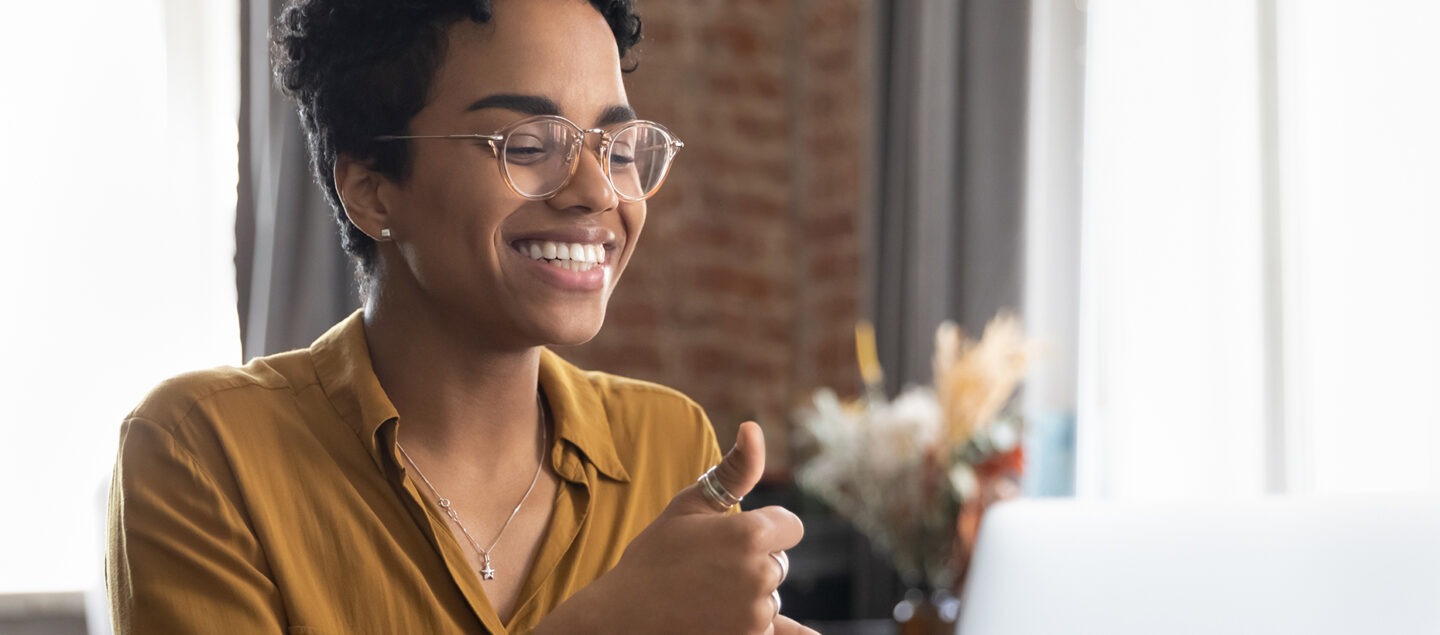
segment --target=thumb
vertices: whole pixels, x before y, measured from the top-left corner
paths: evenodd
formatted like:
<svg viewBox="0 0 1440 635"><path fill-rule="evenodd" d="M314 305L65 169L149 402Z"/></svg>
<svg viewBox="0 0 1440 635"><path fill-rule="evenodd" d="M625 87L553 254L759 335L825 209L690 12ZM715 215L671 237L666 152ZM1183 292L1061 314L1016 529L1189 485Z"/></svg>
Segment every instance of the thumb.
<svg viewBox="0 0 1440 635"><path fill-rule="evenodd" d="M765 446L763 433L759 425L751 420L741 424L735 444L716 467L715 473L724 488L737 498L745 497L758 482L764 470L765 460ZM682 513L718 513L717 505L702 491L702 485L698 482L683 490L672 500L671 508Z"/></svg>

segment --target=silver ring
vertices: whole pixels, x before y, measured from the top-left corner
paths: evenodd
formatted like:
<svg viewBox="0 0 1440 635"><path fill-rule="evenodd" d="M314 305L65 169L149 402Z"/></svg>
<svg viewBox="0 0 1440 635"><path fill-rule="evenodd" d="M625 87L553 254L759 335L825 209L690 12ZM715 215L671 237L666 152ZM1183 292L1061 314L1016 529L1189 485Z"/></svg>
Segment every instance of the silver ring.
<svg viewBox="0 0 1440 635"><path fill-rule="evenodd" d="M772 617L772 621L780 614L782 603L779 591L778 589L772 591L771 598L773 600L775 607L774 615Z"/></svg>
<svg viewBox="0 0 1440 635"><path fill-rule="evenodd" d="M719 511L727 511L741 501L744 497L736 497L727 490L715 473L718 465L706 471L698 480L702 494L717 507Z"/></svg>
<svg viewBox="0 0 1440 635"><path fill-rule="evenodd" d="M788 576L788 555L783 552L772 552L768 555L775 560L780 567L780 574L779 583L782 584Z"/></svg>

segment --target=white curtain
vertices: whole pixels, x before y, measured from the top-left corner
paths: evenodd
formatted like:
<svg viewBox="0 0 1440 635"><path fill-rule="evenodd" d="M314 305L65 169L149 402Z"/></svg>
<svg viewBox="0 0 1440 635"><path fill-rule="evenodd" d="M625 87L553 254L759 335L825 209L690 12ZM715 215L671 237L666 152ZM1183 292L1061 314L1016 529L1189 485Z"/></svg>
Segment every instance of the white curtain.
<svg viewBox="0 0 1440 635"><path fill-rule="evenodd" d="M0 152L0 187L7 201L0 253L0 401L6 408L0 427L6 450L0 464L0 592L77 591L98 584L101 568L102 485L113 464L119 423L153 385L178 372L240 361L233 279L237 38L234 1L83 1L63 4L30 2L7 5L0 27L0 58L6 85L0 116L6 123L4 152Z"/></svg>
<svg viewBox="0 0 1440 635"><path fill-rule="evenodd" d="M1380 0L1363 3L1311 0L1092 0L1088 5L1085 71L1079 390L1078 489L1082 496L1142 498L1440 490L1435 448L1440 447L1440 193L1440 41L1431 32L1440 19L1440 4L1418 0Z"/></svg>

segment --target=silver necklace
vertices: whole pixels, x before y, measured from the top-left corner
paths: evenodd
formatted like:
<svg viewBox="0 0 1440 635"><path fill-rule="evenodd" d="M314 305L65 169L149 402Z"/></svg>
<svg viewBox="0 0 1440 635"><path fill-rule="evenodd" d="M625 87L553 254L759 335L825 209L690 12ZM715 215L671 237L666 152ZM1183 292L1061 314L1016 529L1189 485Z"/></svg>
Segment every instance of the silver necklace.
<svg viewBox="0 0 1440 635"><path fill-rule="evenodd" d="M437 499L438 504L461 531L471 546L483 557L483 568L479 570L483 580L494 580L495 570L492 565L491 554L510 525L536 486L543 466L545 449L548 444L548 432L543 404L537 391L537 405L539 422L542 432L541 450L535 473L528 488L507 519L488 548L482 549L468 530L460 520L450 500L440 495L436 489L416 463L397 441L397 447Z"/></svg>

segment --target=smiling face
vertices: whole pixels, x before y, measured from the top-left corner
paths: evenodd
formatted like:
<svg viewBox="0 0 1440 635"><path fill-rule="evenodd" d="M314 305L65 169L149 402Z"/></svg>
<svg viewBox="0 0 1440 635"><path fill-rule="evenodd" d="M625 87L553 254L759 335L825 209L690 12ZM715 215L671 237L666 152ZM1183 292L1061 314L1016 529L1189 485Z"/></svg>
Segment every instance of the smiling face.
<svg viewBox="0 0 1440 635"><path fill-rule="evenodd" d="M394 242L381 244L378 296L403 301L405 312L428 311L437 319L482 336L489 345L508 347L580 344L592 338L601 327L610 294L633 253L647 214L645 204L620 201L605 176L595 151L600 139L590 134L572 180L549 200L529 200L510 190L502 176L501 165L485 141L428 139L411 141L412 169L403 182L382 181L375 192ZM437 70L427 105L410 121L408 135L489 134L535 114L558 114L585 128L608 127L632 118L622 81L615 39L603 17L588 3L578 0L499 0L490 23L477 24L465 19L449 27L445 59Z"/></svg>

